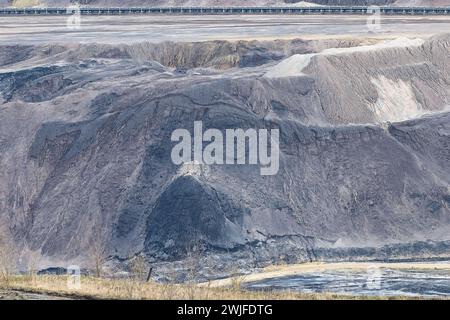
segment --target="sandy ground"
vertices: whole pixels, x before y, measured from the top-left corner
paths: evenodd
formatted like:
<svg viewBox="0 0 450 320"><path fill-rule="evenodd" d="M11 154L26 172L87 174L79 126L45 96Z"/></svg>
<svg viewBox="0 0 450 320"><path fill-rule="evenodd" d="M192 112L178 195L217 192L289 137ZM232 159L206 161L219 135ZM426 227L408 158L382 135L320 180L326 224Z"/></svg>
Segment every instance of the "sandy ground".
<svg viewBox="0 0 450 320"><path fill-rule="evenodd" d="M68 29L67 24L67 17L1 17L0 22L0 44L22 43L35 44L54 42L64 43L77 42L118 43L175 41L242 40L258 39L259 40L301 38L307 39L353 37L365 37L392 38L400 36L417 36L424 37L446 32L450 32L450 17L383 17L381 23L381 30L374 32L367 27L367 18L360 16L132 16L123 16L81 17L81 29Z"/></svg>
<svg viewBox="0 0 450 320"><path fill-rule="evenodd" d="M274 266L268 267L257 273L231 278L222 279L203 284L212 287L218 287L229 286L238 281L242 283L246 283L268 279L302 274L314 272L333 271L356 270L354 271L369 270L374 268L385 269L420 270L447 270L450 274L450 262L436 263L438 262L430 263L383 263L361 262L344 262L342 263L312 263L288 265Z"/></svg>

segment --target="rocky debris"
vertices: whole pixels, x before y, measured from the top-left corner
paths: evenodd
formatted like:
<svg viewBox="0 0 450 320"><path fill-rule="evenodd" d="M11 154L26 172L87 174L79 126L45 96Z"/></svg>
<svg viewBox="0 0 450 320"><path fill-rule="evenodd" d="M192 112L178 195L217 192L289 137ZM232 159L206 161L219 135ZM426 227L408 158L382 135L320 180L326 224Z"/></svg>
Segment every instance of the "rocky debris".
<svg viewBox="0 0 450 320"><path fill-rule="evenodd" d="M66 46L51 44L33 47L16 45L2 46L2 55L0 65L6 68L8 65L21 63L23 68L36 67L36 58L42 64L46 64L47 59L54 68L56 68L52 61L56 58L64 63L60 68L71 61L77 67L86 69L107 64L110 66L114 60L152 68L156 71L161 72L165 71L164 67L175 68L189 70L195 68L211 68L224 70L236 67L242 68L259 66L283 59L292 55L314 53L330 48L347 48L357 46L366 41L362 39L325 39L316 41L310 40L295 39L293 40L257 41L238 41L234 42L222 41L211 41L190 43L176 42L151 43L147 42L117 45L92 43L88 44L73 44ZM27 54L17 54L16 51L23 52Z"/></svg>
<svg viewBox="0 0 450 320"><path fill-rule="evenodd" d="M432 241L421 241L409 243L388 245L377 247L336 248L330 249L321 248L315 251L316 258L320 261L373 261L396 262L405 262L421 260L424 261L448 261L449 257L450 241Z"/></svg>
<svg viewBox="0 0 450 320"><path fill-rule="evenodd" d="M66 268L58 267L51 267L49 268L43 269L38 271L37 274L40 275L67 275L67 270Z"/></svg>
<svg viewBox="0 0 450 320"><path fill-rule="evenodd" d="M450 233L449 147L450 115L446 108L450 99L449 36L444 35L422 42L375 45L369 48L327 51L333 44L335 48L356 46L362 43L309 41L219 42L151 45L139 44L127 46L86 45L23 47L0 47L3 64L0 74L0 222L8 226L19 244L40 251L47 261L83 261L94 243L104 237L109 258L121 262L142 252L155 264L176 259L186 261L194 248L201 248L219 273L236 263L245 267L277 262L281 257L289 263L319 259L319 249L380 247L428 240L445 241ZM210 166L200 174L182 170L171 162L171 132L177 128L193 129L193 122L202 120L204 128L276 128L280 130L280 172L274 176L260 176L258 166L246 165ZM267 76L269 72L296 54L314 54L298 74ZM368 251L355 251L355 256L369 257Z"/></svg>
<svg viewBox="0 0 450 320"><path fill-rule="evenodd" d="M284 244L275 246L268 243L259 243L253 246L247 251L216 252L192 253L184 259L168 263L151 260L151 264L154 268L153 279L162 282L179 283L188 281L203 282L214 279L219 279L232 276L249 274L257 272L268 266L312 262L393 262L415 262L419 267L421 262L449 262L449 257L450 241L421 241L408 243L387 245L376 247L323 247L315 248L305 246L304 242L301 246L291 238L280 242Z"/></svg>

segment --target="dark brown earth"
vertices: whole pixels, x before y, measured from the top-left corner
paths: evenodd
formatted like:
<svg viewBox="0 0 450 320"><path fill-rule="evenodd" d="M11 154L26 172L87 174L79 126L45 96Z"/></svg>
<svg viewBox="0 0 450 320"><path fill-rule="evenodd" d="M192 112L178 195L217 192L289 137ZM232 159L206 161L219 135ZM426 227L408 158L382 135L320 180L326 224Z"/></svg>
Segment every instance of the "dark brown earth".
<svg viewBox="0 0 450 320"><path fill-rule="evenodd" d="M69 300L68 298L51 295L24 292L13 290L8 290L0 289L0 300Z"/></svg>

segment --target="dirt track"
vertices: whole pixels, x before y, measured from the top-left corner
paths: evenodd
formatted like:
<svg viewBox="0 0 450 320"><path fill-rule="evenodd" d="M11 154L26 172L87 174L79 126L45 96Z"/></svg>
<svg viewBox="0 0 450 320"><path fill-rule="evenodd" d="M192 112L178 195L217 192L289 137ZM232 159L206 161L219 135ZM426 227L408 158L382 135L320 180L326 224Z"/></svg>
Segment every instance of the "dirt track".
<svg viewBox="0 0 450 320"><path fill-rule="evenodd" d="M67 298L42 294L24 292L12 290L6 290L0 289L0 300L68 300Z"/></svg>

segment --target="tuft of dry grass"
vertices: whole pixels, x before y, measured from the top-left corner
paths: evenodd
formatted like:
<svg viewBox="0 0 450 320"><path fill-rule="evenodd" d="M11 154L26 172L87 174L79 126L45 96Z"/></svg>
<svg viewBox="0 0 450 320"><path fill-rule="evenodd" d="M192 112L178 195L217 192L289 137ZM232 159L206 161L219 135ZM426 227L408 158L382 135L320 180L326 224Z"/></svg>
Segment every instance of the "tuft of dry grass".
<svg viewBox="0 0 450 320"><path fill-rule="evenodd" d="M13 275L16 268L16 263L17 251L13 243L8 235L8 230L5 228L0 226L0 284L6 283L4 284L8 284Z"/></svg>
<svg viewBox="0 0 450 320"><path fill-rule="evenodd" d="M353 296L342 295L330 293L314 293L280 292L263 292L245 291L240 288L230 287L226 287L214 288L207 285L200 286L193 284L180 285L176 284L161 284L152 282L148 283L137 281L133 279L105 279L90 277L82 277L81 282L81 288L77 290L71 289L67 286L67 277L63 276L37 276L31 282L28 277L19 276L15 276L6 284L0 285L0 289L62 297L62 298L85 299L118 299L122 300L126 299L141 300L337 300L360 299L366 300L379 299L412 299L407 297L375 297Z"/></svg>

